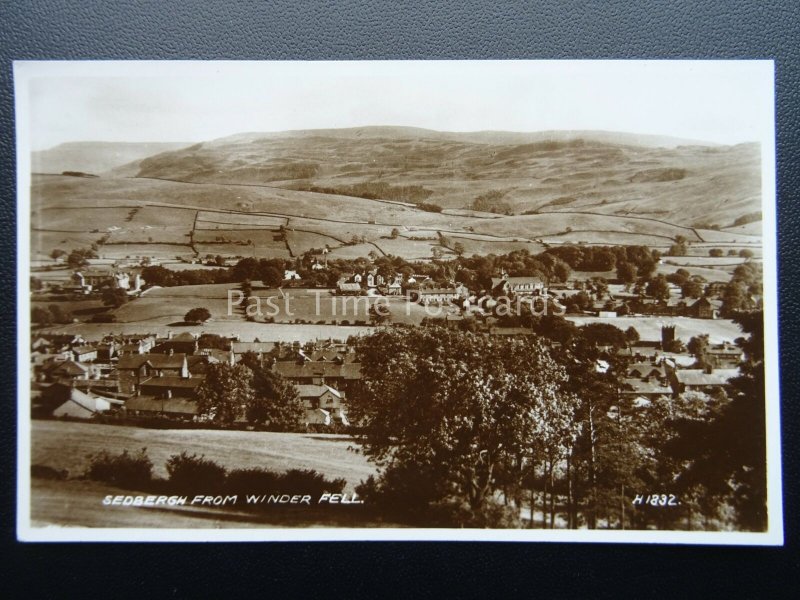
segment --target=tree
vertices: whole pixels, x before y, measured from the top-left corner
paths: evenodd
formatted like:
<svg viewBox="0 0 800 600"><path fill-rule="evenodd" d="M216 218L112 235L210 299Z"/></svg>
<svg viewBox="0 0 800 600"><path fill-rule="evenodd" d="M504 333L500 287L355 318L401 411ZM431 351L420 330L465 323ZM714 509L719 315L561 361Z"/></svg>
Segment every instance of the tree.
<svg viewBox="0 0 800 600"><path fill-rule="evenodd" d="M452 247L453 252L459 257L463 255L465 251L464 245L460 242L455 242L453 246Z"/></svg>
<svg viewBox="0 0 800 600"><path fill-rule="evenodd" d="M722 257L723 255L723 250L719 248L711 248L709 251L709 256L712 257Z"/></svg>
<svg viewBox="0 0 800 600"><path fill-rule="evenodd" d="M753 251L748 249L741 249L738 254L739 256L740 257L748 259L753 257L754 255Z"/></svg>
<svg viewBox="0 0 800 600"><path fill-rule="evenodd" d="M62 249L55 249L50 253L50 256L53 260L57 260L62 257L68 254L67 253L66 251Z"/></svg>
<svg viewBox="0 0 800 600"><path fill-rule="evenodd" d="M630 262L624 261L617 264L617 277L620 282L627 286L631 285L635 282L637 275L637 266Z"/></svg>
<svg viewBox="0 0 800 600"><path fill-rule="evenodd" d="M709 335L707 334L700 335L691 337L687 345L688 350L696 359L698 366L703 367L709 364L708 359L707 352L709 344Z"/></svg>
<svg viewBox="0 0 800 600"><path fill-rule="evenodd" d="M253 373L249 368L241 364L233 366L226 363L208 365L205 377L197 392L197 404L199 413L209 420L224 425L230 425L246 411L246 407L252 403L254 394L253 385Z"/></svg>
<svg viewBox="0 0 800 600"><path fill-rule="evenodd" d="M210 319L211 315L210 311L206 308L202 307L198 307L189 310L184 317L184 321L188 323L203 323Z"/></svg>
<svg viewBox="0 0 800 600"><path fill-rule="evenodd" d="M623 348L627 343L625 333L617 327L608 323L591 323L581 327L579 330L583 341L594 346L603 346L610 345L616 348Z"/></svg>
<svg viewBox="0 0 800 600"><path fill-rule="evenodd" d="M703 293L703 286L699 282L689 279L681 286L682 298L699 298Z"/></svg>
<svg viewBox="0 0 800 600"><path fill-rule="evenodd" d="M274 431L296 431L302 428L305 415L304 405L294 384L271 369L269 365L263 365L258 355L252 352L248 352L243 355L241 363L252 372L252 380L253 394L246 406L245 413L248 422L265 426Z"/></svg>
<svg viewBox="0 0 800 600"><path fill-rule="evenodd" d="M569 278L571 273L571 269L568 263L559 259L553 266L553 275L557 280L561 282L566 283Z"/></svg>
<svg viewBox="0 0 800 600"><path fill-rule="evenodd" d="M52 324L53 320L52 316L49 310L45 308L41 307L34 307L31 311L31 321L41 326L48 326Z"/></svg>
<svg viewBox="0 0 800 600"><path fill-rule="evenodd" d="M635 344L640 341L640 336L637 330L633 326L629 326L625 331L625 335L626 341L630 344Z"/></svg>
<svg viewBox="0 0 800 600"><path fill-rule="evenodd" d="M40 291L45 287L41 279L32 276L30 279L30 291Z"/></svg>
<svg viewBox="0 0 800 600"><path fill-rule="evenodd" d="M201 349L207 348L223 350L230 350L230 342L225 338L217 334L203 333L198 339L198 347Z"/></svg>
<svg viewBox="0 0 800 600"><path fill-rule="evenodd" d="M261 268L259 275L263 285L269 288L275 288L280 286L283 281L283 273L273 266L265 266L262 270Z"/></svg>
<svg viewBox="0 0 800 600"><path fill-rule="evenodd" d="M688 250L686 237L678 234L675 238L675 243L671 245L668 251L668 255L673 256L685 256Z"/></svg>
<svg viewBox="0 0 800 600"><path fill-rule="evenodd" d="M371 304L368 311L369 317L372 323L376 325L381 325L391 321L392 315L387 304L384 304L376 301L375 303Z"/></svg>
<svg viewBox="0 0 800 600"><path fill-rule="evenodd" d="M396 239L399 235L400 232L399 231L397 228L393 228L391 231L390 235L390 239Z"/></svg>
<svg viewBox="0 0 800 600"><path fill-rule="evenodd" d="M381 468L380 475L361 488L377 503L393 507L424 522L443 522L451 525L488 526L514 522L520 507L506 509L496 504L496 493L508 491L506 498L517 504L525 460L559 460L571 442L575 396L561 392L566 373L551 359L548 349L535 335L518 338L489 337L440 328L382 330L359 340L356 352L362 366L362 383L348 397L351 418L361 427L359 437L366 455Z"/></svg>
<svg viewBox="0 0 800 600"><path fill-rule="evenodd" d="M50 304L48 307L50 314L51 312L52 318L54 323L63 324L71 323L73 319L70 313L66 312L60 305L56 304Z"/></svg>
<svg viewBox="0 0 800 600"><path fill-rule="evenodd" d="M661 300L668 300L670 295L669 285L664 275L659 275L649 281L646 287L646 292L648 296Z"/></svg>
<svg viewBox="0 0 800 600"><path fill-rule="evenodd" d="M431 250L434 259L437 260L441 259L443 255L443 249L437 246L433 246Z"/></svg>
<svg viewBox="0 0 800 600"><path fill-rule="evenodd" d="M86 256L85 252L78 250L74 250L68 255L67 262L69 268L74 269L80 269L86 267L89 263Z"/></svg>
<svg viewBox="0 0 800 600"><path fill-rule="evenodd" d="M676 425L677 434L670 448L674 455L685 462L686 467L677 478L678 486L685 489L703 485L709 498L717 501L717 506L728 504L734 508L737 527L745 530L763 531L767 528L766 427L766 406L764 370L763 312L758 311L739 315L734 318L748 337L737 340L745 355L745 360L740 366L740 375L729 382L733 392L732 399L710 414L710 418L699 420L683 419Z"/></svg>
<svg viewBox="0 0 800 600"><path fill-rule="evenodd" d="M104 305L118 308L127 302L128 298L126 291L120 288L106 288L102 294L102 301Z"/></svg>

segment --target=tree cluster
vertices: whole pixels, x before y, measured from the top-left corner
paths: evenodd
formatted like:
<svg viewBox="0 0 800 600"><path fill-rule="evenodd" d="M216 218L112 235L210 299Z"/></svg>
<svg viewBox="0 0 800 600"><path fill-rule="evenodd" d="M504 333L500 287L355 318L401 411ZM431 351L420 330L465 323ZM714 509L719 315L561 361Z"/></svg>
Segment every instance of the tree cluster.
<svg viewBox="0 0 800 600"><path fill-rule="evenodd" d="M246 353L241 362L233 366L226 363L213 364L208 367L205 378L198 389L197 396L200 413L209 421L225 426L229 426L239 419L273 431L296 431L301 429L305 412L302 402L294 385L275 372L254 353Z"/></svg>
<svg viewBox="0 0 800 600"><path fill-rule="evenodd" d="M539 335L502 338L438 328L383 330L359 340L357 350L364 379L349 397L349 416L358 425L364 453L379 467L379 475L368 480L358 489L377 507L398 519L429 526L711 529L727 528L761 530L766 526L766 498L762 326L759 315L739 321L749 338L739 340L748 358L734 384L733 398L692 392L663 396L643 405L624 393L627 360L606 347L620 348L639 335L602 324L579 328L559 317L543 317L536 328ZM633 503L638 493L671 493L678 501L665 507ZM537 517L524 524L520 518L531 513Z"/></svg>

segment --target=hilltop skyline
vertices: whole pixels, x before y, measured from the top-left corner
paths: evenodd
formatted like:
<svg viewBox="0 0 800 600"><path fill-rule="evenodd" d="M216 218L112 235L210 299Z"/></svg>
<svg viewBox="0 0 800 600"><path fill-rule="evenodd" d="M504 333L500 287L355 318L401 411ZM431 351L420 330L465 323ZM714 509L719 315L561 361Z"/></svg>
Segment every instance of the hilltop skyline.
<svg viewBox="0 0 800 600"><path fill-rule="evenodd" d="M372 61L343 63L305 62L135 63L95 62L62 64L57 76L45 63L17 62L15 76L26 80L31 117L24 124L32 151L49 149L66 142L91 141L124 142L202 142L250 131L277 132L327 128L336 129L374 125L416 127L448 132L504 131L515 132L567 131L616 131L678 138L723 145L765 140L765 115L771 115L771 88L754 83L772 75L772 63L761 61L744 62L700 61L687 64L668 61L637 61L610 63L601 61L424 61L420 62Z"/></svg>

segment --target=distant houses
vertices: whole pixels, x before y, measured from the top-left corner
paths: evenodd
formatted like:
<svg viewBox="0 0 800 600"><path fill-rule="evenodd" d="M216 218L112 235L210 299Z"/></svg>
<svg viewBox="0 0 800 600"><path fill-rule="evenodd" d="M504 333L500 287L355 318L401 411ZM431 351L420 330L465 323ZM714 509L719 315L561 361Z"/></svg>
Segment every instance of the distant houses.
<svg viewBox="0 0 800 600"><path fill-rule="evenodd" d="M537 277L510 277L504 274L498 278L492 278L492 295L496 297L513 294L519 296L546 295L545 281Z"/></svg>
<svg viewBox="0 0 800 600"><path fill-rule="evenodd" d="M105 287L124 290L129 293L135 293L140 291L146 282L142 279L140 269L126 270L121 270L110 267L106 268L92 268L80 270L75 272L73 278L78 288L85 294L87 294Z"/></svg>

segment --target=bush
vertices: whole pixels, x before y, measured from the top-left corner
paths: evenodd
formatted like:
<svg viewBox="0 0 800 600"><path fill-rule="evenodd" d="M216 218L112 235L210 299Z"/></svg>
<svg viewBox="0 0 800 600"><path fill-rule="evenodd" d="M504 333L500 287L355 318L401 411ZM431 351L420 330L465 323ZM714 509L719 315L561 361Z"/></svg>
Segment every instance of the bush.
<svg viewBox="0 0 800 600"><path fill-rule="evenodd" d="M278 484L281 478L280 474L265 469L255 468L248 469L237 469L230 472L227 477L226 488L227 493L240 495L278 491Z"/></svg>
<svg viewBox="0 0 800 600"><path fill-rule="evenodd" d="M293 469L283 473L277 473L264 469L256 468L232 470L226 480L225 493L242 495L255 493L272 494L307 495L317 498L326 492L331 493L342 493L346 484L345 480L340 478L331 480L326 479L324 475L314 470L303 470Z"/></svg>
<svg viewBox="0 0 800 600"><path fill-rule="evenodd" d="M99 453L90 455L90 464L85 474L87 479L103 482L123 488L130 489L147 489L152 483L152 471L153 465L146 453L146 448L142 448L137 454L129 454L126 449L117 455L112 455L104 450Z"/></svg>
<svg viewBox="0 0 800 600"><path fill-rule="evenodd" d="M31 477L36 478L54 480L65 480L68 476L68 471L63 469L59 470L49 466L43 465L35 464L31 466Z"/></svg>
<svg viewBox="0 0 800 600"><path fill-rule="evenodd" d="M172 491L180 493L195 493L199 490L203 492L222 492L226 479L226 469L211 460L205 459L203 455L199 456L195 454L190 455L185 451L178 455L172 455L165 465L169 476L169 486Z"/></svg>
<svg viewBox="0 0 800 600"><path fill-rule="evenodd" d="M313 470L305 470L291 469L282 476L279 485L285 493L310 495L313 497L317 497L326 492L335 493L342 493L347 482L342 478L331 480L327 480L324 475Z"/></svg>

